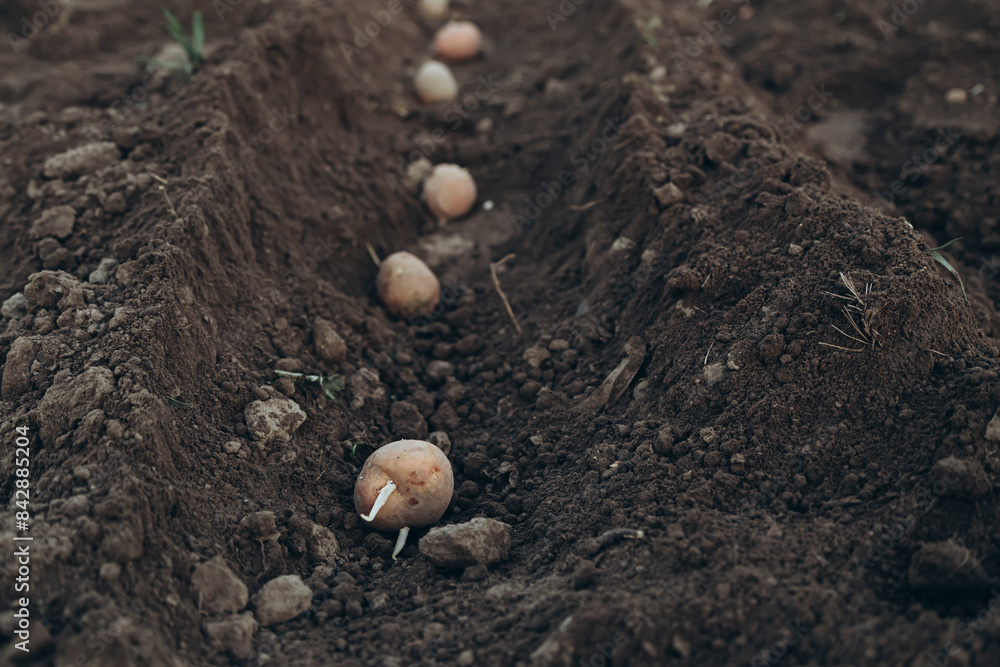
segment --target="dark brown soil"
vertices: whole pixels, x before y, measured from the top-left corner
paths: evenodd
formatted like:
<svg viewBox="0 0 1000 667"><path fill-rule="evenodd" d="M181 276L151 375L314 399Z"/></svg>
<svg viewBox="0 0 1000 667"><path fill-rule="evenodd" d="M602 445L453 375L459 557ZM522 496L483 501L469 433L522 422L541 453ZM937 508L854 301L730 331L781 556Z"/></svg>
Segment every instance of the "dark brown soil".
<svg viewBox="0 0 1000 667"><path fill-rule="evenodd" d="M433 28L406 1L364 48L344 49L386 3L242 3L221 15L206 3L207 62L191 76L148 76L134 56L155 56L168 42L158 5L91 1L62 7L31 40L0 47L0 301L25 293L25 311L9 302L0 326L3 521L1 634L14 639L15 535L31 535L31 655L6 644L0 660L59 665L793 665L997 665L1000 659L999 419L997 161L1000 8L983 0L943 3L870 0L682 3L666 1L453 3L452 14L478 22L486 37L483 56L455 68L463 93L459 107L423 108L410 93L413 70L426 59ZM513 526L510 556L490 569L440 570L411 543L393 563L391 538L361 526L351 501L357 472L375 446L428 431L447 432L457 491L443 524L490 516ZM313 592L311 608L291 621L257 628L246 652L214 646L208 628L230 615L200 603L192 578L195 566L218 556L244 582L251 598L277 575L299 574ZM377 300L369 244L380 257L404 248L425 257L445 284L442 312L411 326L388 318ZM401 181L407 163L419 157L466 165L479 184L480 207L442 229ZM289 394L308 416L289 442L256 443L244 419L248 403ZM30 530L16 530L15 445L18 426L30 429ZM275 377L274 369L341 376L345 387L330 401L317 386ZM0 5L0 27L15 34L40 5L21 0ZM326 319L346 341L347 359L330 362L316 347ZM524 334L518 335L492 283L489 264L510 255L498 275ZM969 298L927 250L962 235L944 254L963 276ZM315 548L315 523L330 529L340 547L334 556ZM48 159L82 145L89 159L61 170ZM90 276L107 257L118 261L106 283ZM964 103L944 101L952 87L975 91ZM640 539L609 539L614 529L641 529ZM188 26L195 2L171 7ZM274 532L257 515L274 512Z"/></svg>

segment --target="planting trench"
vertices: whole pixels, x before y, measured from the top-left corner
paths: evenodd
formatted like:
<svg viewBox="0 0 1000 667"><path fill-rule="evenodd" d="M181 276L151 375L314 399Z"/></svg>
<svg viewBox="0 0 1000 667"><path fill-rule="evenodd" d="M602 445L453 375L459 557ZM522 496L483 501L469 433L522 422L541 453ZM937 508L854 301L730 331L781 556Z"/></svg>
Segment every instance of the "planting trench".
<svg viewBox="0 0 1000 667"><path fill-rule="evenodd" d="M456 12L484 29L481 59L455 68L463 93L459 107L419 107L409 90L433 30L407 2L367 45L342 48L372 16L368 6L331 7L316 2L235 6L221 16L207 7L208 63L190 79L144 80L133 54L154 55L163 46L162 22L156 7L84 3L0 64L2 298L24 291L28 303L4 316L1 443L14 443L18 425L31 431L33 661L72 664L919 665L942 654L970 665L996 664L1000 622L958 625L988 608L997 582L997 355L992 296L973 294L973 308L904 219L862 206L872 202L855 161L824 161L809 132L782 131L781 119L823 82L806 74L819 61L804 34L780 42L814 58L771 88L780 62L773 49L746 52L811 19L830 31L824 6L805 18L786 2L738 14L694 56L675 57L725 6L674 3L583 3L566 14L528 2L500 7L455 3ZM438 569L419 553L416 530L397 563L389 559L393 537L368 531L353 512L352 489L359 468L374 446L443 430L449 438L457 492L443 523L486 516L512 526L509 557L488 569ZM424 255L445 283L445 308L423 327L387 319L373 292L376 271L366 245L382 256L402 248ZM481 203L466 220L440 227L400 181L401 158L466 165L477 180ZM255 629L247 615L231 626L253 634L216 638L220 625L247 609L265 582L295 573L313 592L309 608L295 619ZM248 432L244 409L252 402L290 394L308 417L289 442L261 444ZM195 570L218 555L247 588L250 600L219 610L200 596ZM846 25L877 55L879 2L848 5ZM273 377L272 369L339 374L345 382L334 402L315 387ZM991 192L981 161L948 157L957 181ZM64 172L49 159L97 137L112 141ZM853 111L831 76L831 103L817 110L809 129ZM324 359L321 318L345 338L347 357ZM506 313L489 273L489 263L515 254L497 274L523 334ZM960 31L922 36L946 59ZM901 113L893 132L917 136L922 122ZM28 11L19 2L0 9L5 30ZM643 538L594 541L614 529L642 530ZM106 282L87 282L107 257L117 261ZM866 156L901 150L869 137ZM56 234L38 226L39 218L74 223ZM3 543L15 534L13 506L4 512ZM2 590L16 575L9 549ZM13 447L3 449L3 471L13 471ZM956 223L925 220L933 234ZM3 492L13 495L15 474L6 472Z"/></svg>

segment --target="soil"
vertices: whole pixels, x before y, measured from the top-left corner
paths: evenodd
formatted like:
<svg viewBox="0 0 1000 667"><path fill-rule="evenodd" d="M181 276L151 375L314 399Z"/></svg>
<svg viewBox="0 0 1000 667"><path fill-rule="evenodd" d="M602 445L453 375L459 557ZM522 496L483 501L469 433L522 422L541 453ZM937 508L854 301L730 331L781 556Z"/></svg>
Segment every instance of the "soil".
<svg viewBox="0 0 1000 667"><path fill-rule="evenodd" d="M149 74L135 56L162 57L169 41L158 5L91 0L65 5L15 1L0 5L0 27L19 36L24 16L47 16L40 33L0 48L0 269L2 392L3 543L30 534L31 654L14 648L17 560L3 548L2 661L46 665L825 665L996 665L1000 660L998 299L997 161L999 8L985 1L756 1L452 4L450 15L475 21L485 32L483 54L454 68L462 93L458 105L422 107L410 87L437 24L419 17L414 3L177 3L171 8L186 26L198 6L205 12L206 60L192 75ZM442 524L486 516L512 526L509 556L495 565L447 570L420 553L418 529L396 562L390 558L394 537L362 526L353 506L354 479L375 446L407 437L433 437L449 451L457 489ZM374 259L400 249L422 255L443 280L442 307L425 321L396 322L377 303ZM441 226L402 181L408 164L420 158L466 165L478 182L481 204L466 218ZM263 626L262 586L281 575L300 575L313 597L297 617ZM248 405L291 397L307 417L288 440L261 441ZM15 441L26 426L30 440L30 529L17 529ZM273 371L339 376L330 392ZM959 236L941 255L964 278L962 285L928 250ZM208 599L204 582L218 579L237 594ZM507 314L489 266L510 255L496 273L518 324ZM375 18L387 23L369 41L353 41Z"/></svg>

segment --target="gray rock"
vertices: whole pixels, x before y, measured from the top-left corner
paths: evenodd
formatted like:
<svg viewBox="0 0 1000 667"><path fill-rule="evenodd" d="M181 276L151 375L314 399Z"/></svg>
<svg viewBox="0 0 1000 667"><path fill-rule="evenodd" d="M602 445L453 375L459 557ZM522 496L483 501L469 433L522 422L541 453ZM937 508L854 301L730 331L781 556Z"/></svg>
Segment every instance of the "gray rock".
<svg viewBox="0 0 1000 667"><path fill-rule="evenodd" d="M6 299L0 306L0 315L7 318L12 319L20 317L26 314L28 309L28 302L23 293L19 292Z"/></svg>
<svg viewBox="0 0 1000 667"><path fill-rule="evenodd" d="M235 612L244 608L248 601L248 590L246 586L227 565L222 557L218 555L212 559L196 566L191 578L192 588L196 596L199 608L210 613L225 612Z"/></svg>
<svg viewBox="0 0 1000 667"><path fill-rule="evenodd" d="M88 275L88 282L94 284L105 284L111 278L112 272L119 262L113 258L103 258L96 269Z"/></svg>
<svg viewBox="0 0 1000 667"><path fill-rule="evenodd" d="M206 621L202 627L209 641L210 648L217 653L228 651L237 659L244 660L249 657L252 649L252 640L258 626L251 612L244 612L219 621Z"/></svg>
<svg viewBox="0 0 1000 667"><path fill-rule="evenodd" d="M66 178L87 174L114 163L120 161L120 154L116 145L111 142L93 142L69 150L47 159L43 167L43 175L49 178Z"/></svg>
<svg viewBox="0 0 1000 667"><path fill-rule="evenodd" d="M313 330L314 343L317 351L321 358L330 362L339 362L345 360L347 349L346 343L336 330L332 323L321 318L317 318L314 323Z"/></svg>
<svg viewBox="0 0 1000 667"><path fill-rule="evenodd" d="M59 206L45 210L33 223L29 231L29 238L38 239L46 237L55 237L61 239L68 237L72 233L75 223L76 215L75 208L68 206Z"/></svg>
<svg viewBox="0 0 1000 667"><path fill-rule="evenodd" d="M0 396L6 400L14 400L29 389L30 367L34 359L35 345L29 338L21 337L14 340L7 355L0 384Z"/></svg>
<svg viewBox="0 0 1000 667"><path fill-rule="evenodd" d="M283 575L271 580L264 585L255 597L256 615L258 620L262 626L268 626L288 621L310 608L312 597L312 591L302 580L298 575Z"/></svg>
<svg viewBox="0 0 1000 667"><path fill-rule="evenodd" d="M493 519L478 517L468 522L464 523L432 528L419 542L419 550L438 565L446 567L463 567L476 564L491 565L507 558L509 552L511 527L507 524Z"/></svg>
<svg viewBox="0 0 1000 667"><path fill-rule="evenodd" d="M306 420L306 414L295 401L285 398L272 398L266 401L252 401L245 410L245 418L248 429L254 438L262 444L268 444L274 441L285 442L291 439L292 433L300 427Z"/></svg>

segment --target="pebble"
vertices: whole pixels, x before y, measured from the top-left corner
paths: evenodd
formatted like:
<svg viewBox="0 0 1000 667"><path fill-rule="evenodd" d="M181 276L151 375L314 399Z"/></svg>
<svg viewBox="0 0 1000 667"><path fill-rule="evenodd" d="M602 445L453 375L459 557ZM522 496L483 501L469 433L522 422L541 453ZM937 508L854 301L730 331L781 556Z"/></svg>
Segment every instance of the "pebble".
<svg viewBox="0 0 1000 667"><path fill-rule="evenodd" d="M346 343L330 322L321 318L317 318L314 323L313 328L314 343L317 351L321 358L329 362L339 362L345 360L347 349Z"/></svg>
<svg viewBox="0 0 1000 667"><path fill-rule="evenodd" d="M447 455L451 449L451 441L448 435L443 431L434 431L428 435L428 441L435 445Z"/></svg>
<svg viewBox="0 0 1000 667"><path fill-rule="evenodd" d="M120 157L119 149L113 142L93 142L58 154L47 159L43 167L43 175L48 178L67 178L71 176L87 174L119 161Z"/></svg>
<svg viewBox="0 0 1000 667"><path fill-rule="evenodd" d="M429 363L426 370L427 377L436 385L442 385L446 382L447 378L454 374L454 365L449 362L441 360L436 360Z"/></svg>
<svg viewBox="0 0 1000 667"><path fill-rule="evenodd" d="M191 578L191 583L199 609L212 613L225 612L235 612L244 608L248 601L248 590L246 586L227 565L222 557L218 555L212 559L196 566Z"/></svg>
<svg viewBox="0 0 1000 667"><path fill-rule="evenodd" d="M239 441L229 441L223 444L224 451L229 454L235 454L239 453L242 445Z"/></svg>
<svg viewBox="0 0 1000 667"><path fill-rule="evenodd" d="M70 206L59 206L45 210L33 223L29 231L29 238L38 239L46 237L55 237L61 239L68 237L72 233L75 223L76 213L74 208Z"/></svg>
<svg viewBox="0 0 1000 667"><path fill-rule="evenodd" d="M105 284L112 277L112 273L119 262L114 258L103 258L100 262L95 270L88 275L88 282L94 284Z"/></svg>
<svg viewBox="0 0 1000 667"><path fill-rule="evenodd" d="M0 306L0 315L7 318L12 319L19 317L27 313L28 307L28 302L23 293L17 292L3 302Z"/></svg>
<svg viewBox="0 0 1000 667"><path fill-rule="evenodd" d="M203 630L209 641L210 647L219 654L228 651L237 659L244 660L250 656L252 649L252 640L258 626L251 612L244 612L219 621L206 621L203 625Z"/></svg>
<svg viewBox="0 0 1000 667"><path fill-rule="evenodd" d="M245 418L247 426L252 436L260 443L265 445L274 441L285 442L291 439L292 433L300 427L306 420L306 414L295 401L285 398L272 398L266 401L253 401L245 408Z"/></svg>
<svg viewBox="0 0 1000 667"><path fill-rule="evenodd" d="M298 575L283 575L271 580L264 585L255 597L256 613L257 618L262 626L268 626L288 621L309 609L312 599L312 591L302 580Z"/></svg>
<svg viewBox="0 0 1000 667"><path fill-rule="evenodd" d="M536 345L529 348L523 353L522 358L532 368L540 368L544 361L551 357L551 353L543 347Z"/></svg>
<svg viewBox="0 0 1000 667"><path fill-rule="evenodd" d="M478 517L468 522L432 528L419 542L419 551L441 567L463 567L476 564L491 565L507 558L509 552L511 527L507 524L490 518Z"/></svg>
<svg viewBox="0 0 1000 667"><path fill-rule="evenodd" d="M0 384L0 397L6 400L15 400L30 388L30 368L34 359L35 345L29 338L21 337L14 340L7 355Z"/></svg>

